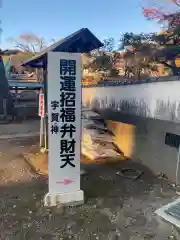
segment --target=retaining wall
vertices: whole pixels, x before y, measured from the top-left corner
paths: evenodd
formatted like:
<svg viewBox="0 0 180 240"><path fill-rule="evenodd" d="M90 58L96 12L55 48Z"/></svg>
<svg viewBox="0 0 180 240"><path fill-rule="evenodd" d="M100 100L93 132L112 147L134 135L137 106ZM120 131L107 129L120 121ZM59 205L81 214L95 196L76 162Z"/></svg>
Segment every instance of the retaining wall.
<svg viewBox="0 0 180 240"><path fill-rule="evenodd" d="M166 121L150 119L139 117L137 116L125 115L118 112L105 109L107 110L100 110L100 112L104 118L108 121L109 128L114 132L117 146L123 151L125 155L131 158L136 161L140 162L149 167L153 172L157 173L162 172L166 174L170 180L175 181L175 176L178 150L165 144L165 138L166 132L168 132L180 135L180 124ZM179 172L179 179L180 177L180 170Z"/></svg>
<svg viewBox="0 0 180 240"><path fill-rule="evenodd" d="M102 109L106 109L110 108L114 110L119 111L124 113L138 116L170 121L180 122L180 81L175 78L176 80L157 82L137 84L124 85L120 86L111 86L91 88L83 88L82 95L83 103L90 104L94 107Z"/></svg>
<svg viewBox="0 0 180 240"><path fill-rule="evenodd" d="M136 85L113 87L87 88L83 89L83 104L89 104L96 108L108 122L109 128L115 133L116 139L116 143L124 153L127 156L133 159L133 160L141 162L147 166L156 173L162 172L166 174L170 180L175 181L176 165L177 161L178 149L174 147L171 147L165 144L165 137L167 132L180 135L180 81L171 81L167 82L150 83ZM180 177L180 170L179 172L179 179Z"/></svg>

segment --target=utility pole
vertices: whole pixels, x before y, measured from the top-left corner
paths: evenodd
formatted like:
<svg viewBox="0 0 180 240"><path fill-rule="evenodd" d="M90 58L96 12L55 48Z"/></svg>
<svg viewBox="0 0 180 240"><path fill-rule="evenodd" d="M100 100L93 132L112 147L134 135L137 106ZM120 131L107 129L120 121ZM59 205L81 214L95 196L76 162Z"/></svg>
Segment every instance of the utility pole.
<svg viewBox="0 0 180 240"><path fill-rule="evenodd" d="M2 31L2 20L0 18L0 42L1 44L1 39L2 33L3 29ZM2 0L0 0L0 8L2 12Z"/></svg>

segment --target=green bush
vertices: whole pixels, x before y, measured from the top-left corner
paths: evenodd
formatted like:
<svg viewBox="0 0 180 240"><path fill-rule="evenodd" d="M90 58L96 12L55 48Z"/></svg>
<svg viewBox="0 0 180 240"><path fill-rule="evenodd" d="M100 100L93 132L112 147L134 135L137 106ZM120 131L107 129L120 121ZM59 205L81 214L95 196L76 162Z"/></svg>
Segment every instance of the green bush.
<svg viewBox="0 0 180 240"><path fill-rule="evenodd" d="M118 75L119 74L119 70L114 68L110 70L110 76L114 77Z"/></svg>

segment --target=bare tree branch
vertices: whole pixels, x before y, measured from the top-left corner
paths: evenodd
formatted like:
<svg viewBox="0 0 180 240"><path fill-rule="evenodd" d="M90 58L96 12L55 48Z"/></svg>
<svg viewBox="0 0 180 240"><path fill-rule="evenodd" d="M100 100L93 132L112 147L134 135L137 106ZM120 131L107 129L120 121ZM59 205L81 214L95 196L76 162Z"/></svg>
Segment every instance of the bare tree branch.
<svg viewBox="0 0 180 240"><path fill-rule="evenodd" d="M45 39L39 37L32 33L22 33L17 39L13 37L8 38L8 42L9 40L14 46L14 47L26 52L32 52L34 53L42 51L47 45L46 44Z"/></svg>

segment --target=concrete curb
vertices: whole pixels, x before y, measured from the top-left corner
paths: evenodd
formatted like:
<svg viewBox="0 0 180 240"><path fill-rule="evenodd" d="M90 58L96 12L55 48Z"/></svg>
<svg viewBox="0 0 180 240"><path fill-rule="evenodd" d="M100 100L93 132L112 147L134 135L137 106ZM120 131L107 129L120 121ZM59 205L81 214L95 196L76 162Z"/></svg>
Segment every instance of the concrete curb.
<svg viewBox="0 0 180 240"><path fill-rule="evenodd" d="M36 168L29 158L24 155L23 154L24 161L28 164L32 171L34 173L40 176L48 177L48 172L42 171L41 170Z"/></svg>
<svg viewBox="0 0 180 240"><path fill-rule="evenodd" d="M33 132L31 133L20 133L14 134L0 135L0 140L11 139L21 138L34 137L40 136L40 133L38 132Z"/></svg>

